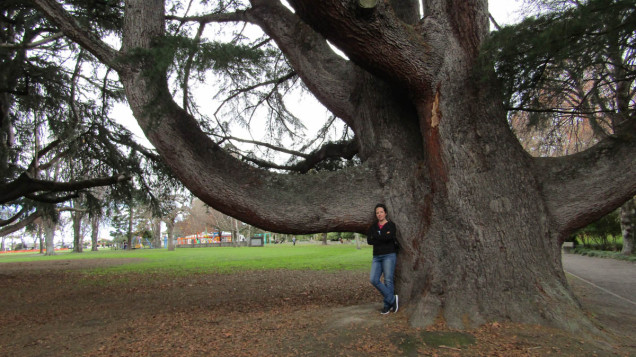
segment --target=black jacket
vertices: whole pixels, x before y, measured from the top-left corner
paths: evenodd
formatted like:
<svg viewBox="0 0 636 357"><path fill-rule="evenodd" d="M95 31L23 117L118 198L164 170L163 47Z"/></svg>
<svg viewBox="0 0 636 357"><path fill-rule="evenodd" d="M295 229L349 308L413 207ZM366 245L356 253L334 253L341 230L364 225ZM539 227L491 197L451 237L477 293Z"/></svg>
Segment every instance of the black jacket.
<svg viewBox="0 0 636 357"><path fill-rule="evenodd" d="M395 224L389 221L379 230L377 222L370 226L367 236L367 242L369 245L373 245L373 256L374 256L392 253L397 253L395 242L397 241L397 230Z"/></svg>

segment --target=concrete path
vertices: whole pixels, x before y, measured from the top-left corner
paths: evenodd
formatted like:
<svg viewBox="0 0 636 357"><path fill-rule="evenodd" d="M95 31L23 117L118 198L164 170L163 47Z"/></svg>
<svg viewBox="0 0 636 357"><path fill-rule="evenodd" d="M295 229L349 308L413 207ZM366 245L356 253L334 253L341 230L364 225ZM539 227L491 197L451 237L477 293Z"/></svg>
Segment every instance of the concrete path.
<svg viewBox="0 0 636 357"><path fill-rule="evenodd" d="M636 263L611 259L584 256L576 254L563 254L562 259L563 265L565 272L580 281L602 291L606 294L610 295L622 301L628 306L632 304L636 310Z"/></svg>

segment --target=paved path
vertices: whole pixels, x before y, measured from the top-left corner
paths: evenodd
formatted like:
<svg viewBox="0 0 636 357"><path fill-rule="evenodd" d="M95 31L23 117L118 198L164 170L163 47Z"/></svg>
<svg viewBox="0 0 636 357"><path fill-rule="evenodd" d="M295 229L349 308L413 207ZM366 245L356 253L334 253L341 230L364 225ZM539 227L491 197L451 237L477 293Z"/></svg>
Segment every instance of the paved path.
<svg viewBox="0 0 636 357"><path fill-rule="evenodd" d="M611 259L585 256L574 254L563 254L562 259L563 265L565 272L575 277L576 279L581 281L619 299L628 305L632 304L636 310L636 263Z"/></svg>

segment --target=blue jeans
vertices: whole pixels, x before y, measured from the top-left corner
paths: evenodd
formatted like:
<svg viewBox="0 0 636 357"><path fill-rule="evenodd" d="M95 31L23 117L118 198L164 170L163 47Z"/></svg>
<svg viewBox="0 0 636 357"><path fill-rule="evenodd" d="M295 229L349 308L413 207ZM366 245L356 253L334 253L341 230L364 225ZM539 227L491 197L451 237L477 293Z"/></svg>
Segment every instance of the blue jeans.
<svg viewBox="0 0 636 357"><path fill-rule="evenodd" d="M373 256L372 265L370 275L370 282L383 296L384 307L389 308L393 306L395 302L394 289L394 274L396 262L396 252L388 254ZM384 274L384 284L380 280L381 274Z"/></svg>

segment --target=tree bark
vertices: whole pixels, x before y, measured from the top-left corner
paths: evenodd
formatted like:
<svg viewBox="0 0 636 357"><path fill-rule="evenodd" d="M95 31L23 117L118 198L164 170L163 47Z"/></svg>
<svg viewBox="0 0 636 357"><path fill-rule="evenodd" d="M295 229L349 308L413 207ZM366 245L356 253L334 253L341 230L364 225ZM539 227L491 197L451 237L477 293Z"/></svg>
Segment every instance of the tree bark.
<svg viewBox="0 0 636 357"><path fill-rule="evenodd" d="M37 225L37 232L39 243L40 248L39 249L39 254L44 254L45 252L45 247L43 236L43 228L41 223L40 223L38 224Z"/></svg>
<svg viewBox="0 0 636 357"><path fill-rule="evenodd" d="M166 221L167 230L168 242L168 251L173 251L175 250L174 237L174 225L175 227L174 219L173 219L169 221Z"/></svg>
<svg viewBox="0 0 636 357"><path fill-rule="evenodd" d="M83 238L81 230L82 219L84 214L83 212L75 211L71 213L73 225L73 252L79 253L83 253Z"/></svg>
<svg viewBox="0 0 636 357"><path fill-rule="evenodd" d="M55 244L54 240L55 236L55 232L57 224L54 221L47 217L45 217L42 221L44 232L45 241L46 249L45 255L48 256L55 255Z"/></svg>
<svg viewBox="0 0 636 357"><path fill-rule="evenodd" d="M98 251L99 237L99 227L101 219L100 215L95 214L90 217L91 231L91 242L92 246L91 251Z"/></svg>
<svg viewBox="0 0 636 357"><path fill-rule="evenodd" d="M128 228L127 231L127 250L131 250L133 247L132 248L133 228L133 217L134 217L133 213L133 209L132 202L129 206Z"/></svg>
<svg viewBox="0 0 636 357"><path fill-rule="evenodd" d="M152 219L152 248L161 248L161 221L159 218L156 218Z"/></svg>
<svg viewBox="0 0 636 357"><path fill-rule="evenodd" d="M239 240L238 220L231 218L232 231L231 236L232 234L232 244L234 247L238 247L240 243Z"/></svg>
<svg viewBox="0 0 636 357"><path fill-rule="evenodd" d="M633 198L628 201L620 208L621 230L622 230L623 244L621 253L625 255L629 255L633 254L634 248L634 244L636 240L636 199Z"/></svg>

